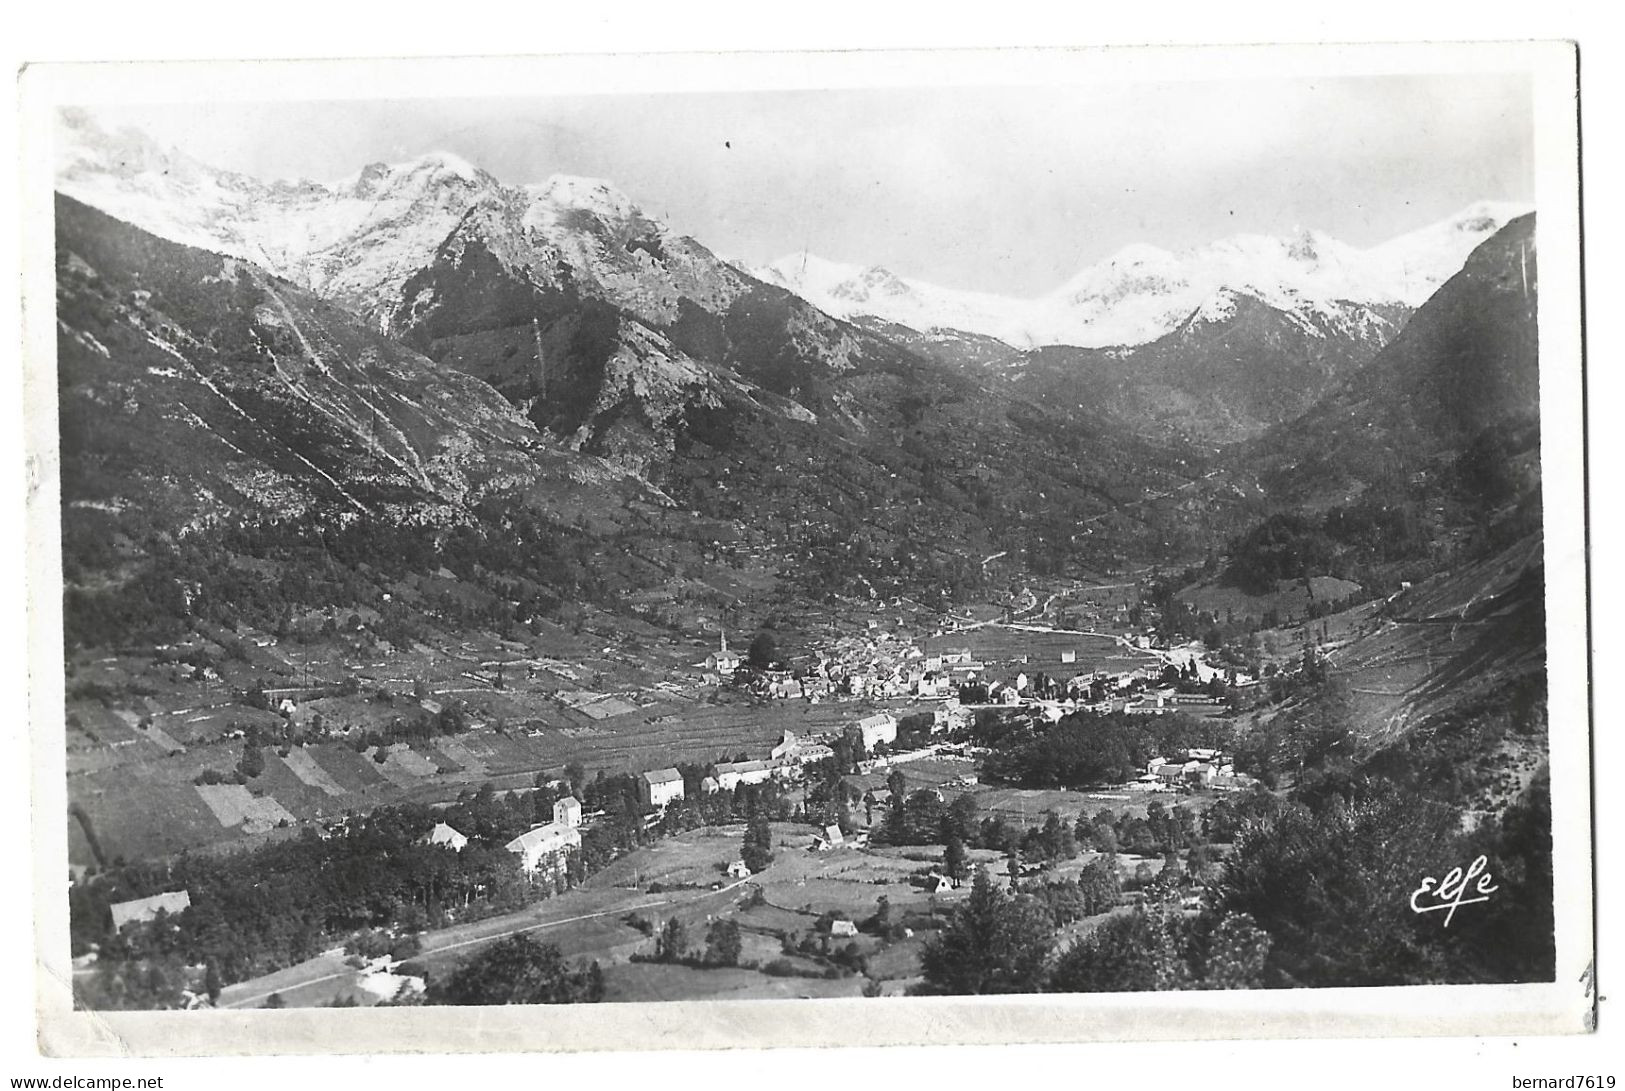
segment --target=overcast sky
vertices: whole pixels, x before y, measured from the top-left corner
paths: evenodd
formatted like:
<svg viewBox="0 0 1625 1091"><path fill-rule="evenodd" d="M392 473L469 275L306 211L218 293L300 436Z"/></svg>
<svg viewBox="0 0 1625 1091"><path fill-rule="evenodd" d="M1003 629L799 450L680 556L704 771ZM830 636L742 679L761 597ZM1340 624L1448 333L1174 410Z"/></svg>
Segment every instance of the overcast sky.
<svg viewBox="0 0 1625 1091"><path fill-rule="evenodd" d="M536 181L556 172L608 179L645 208L725 256L758 263L805 249L829 259L871 265L947 286L1035 296L1128 243L1147 243L1177 250L1240 232L1282 234L1302 225L1363 247L1442 218L1477 199L1533 201L1531 95L1526 78L1466 75L1089 86L594 96L576 98L94 107L103 124L134 125L208 163L266 177L336 179L372 161L404 159L431 150L453 150L506 182Z"/></svg>

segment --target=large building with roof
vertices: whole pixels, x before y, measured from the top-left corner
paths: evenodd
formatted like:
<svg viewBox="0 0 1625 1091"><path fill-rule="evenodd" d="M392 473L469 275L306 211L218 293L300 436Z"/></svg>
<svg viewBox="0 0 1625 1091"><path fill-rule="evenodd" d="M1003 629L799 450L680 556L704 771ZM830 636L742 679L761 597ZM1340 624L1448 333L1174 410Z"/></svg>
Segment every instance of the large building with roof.
<svg viewBox="0 0 1625 1091"><path fill-rule="evenodd" d="M673 801L683 799L685 792L682 774L674 767L642 773L638 780L638 789L641 802L648 806L663 808Z"/></svg>
<svg viewBox="0 0 1625 1091"><path fill-rule="evenodd" d="M130 924L154 920L160 911L174 916L191 906L188 890L161 893L144 898L111 904L110 909L115 933Z"/></svg>

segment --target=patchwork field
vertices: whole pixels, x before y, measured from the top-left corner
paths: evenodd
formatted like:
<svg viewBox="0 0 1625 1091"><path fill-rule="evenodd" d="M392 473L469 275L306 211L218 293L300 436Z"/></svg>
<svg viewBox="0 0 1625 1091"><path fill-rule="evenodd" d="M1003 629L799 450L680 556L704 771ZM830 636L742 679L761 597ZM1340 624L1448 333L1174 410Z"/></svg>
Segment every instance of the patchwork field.
<svg viewBox="0 0 1625 1091"><path fill-rule="evenodd" d="M280 822L293 822L295 817L271 796L254 796L246 785L199 785L194 788L223 827L242 826L245 833L260 833L275 827Z"/></svg>
<svg viewBox="0 0 1625 1091"><path fill-rule="evenodd" d="M290 749L283 761L300 781L333 797L342 797L347 791L324 769L319 765L313 755L301 747L295 747Z"/></svg>

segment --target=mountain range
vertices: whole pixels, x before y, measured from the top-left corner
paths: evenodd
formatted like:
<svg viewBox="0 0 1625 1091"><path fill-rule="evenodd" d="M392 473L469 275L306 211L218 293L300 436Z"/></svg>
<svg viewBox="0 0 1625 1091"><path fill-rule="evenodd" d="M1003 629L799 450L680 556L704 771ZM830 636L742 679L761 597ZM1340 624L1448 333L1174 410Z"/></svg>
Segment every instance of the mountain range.
<svg viewBox="0 0 1625 1091"><path fill-rule="evenodd" d="M545 509L561 534L627 533L626 501L663 513L634 520L649 538L738 539L820 593L908 587L935 596L982 577L974 558L1015 550L1053 564L1084 549L1106 564L1130 547L1164 549L1169 534L1132 513L1141 498L1186 479L1181 453L1096 414L1052 412L746 275L643 213L607 185L569 178L510 188L449 155L368 168L336 184L266 183L210 169L134 134L105 135L81 114L65 120L57 216L63 436L75 465L65 468L66 512L79 543L121 538L134 556L178 527L219 528L295 519L440 528L477 525L492 501ZM1072 526L1086 518L1110 533L1078 546ZM88 572L110 559L94 549L76 565ZM574 503L596 488L599 512Z"/></svg>
<svg viewBox="0 0 1625 1091"><path fill-rule="evenodd" d="M1091 406L1139 434L1213 445L1248 439L1303 412L1343 377L1367 362L1402 328L1410 314L1459 268L1473 249L1526 209L1512 203L1481 201L1448 218L1369 249L1357 249L1318 232L1302 230L1283 238L1244 234L1178 254L1144 245L1130 247L1082 271L1044 297L1030 300L962 292L904 279L882 268L839 265L810 255L789 256L754 271L765 280L786 286L835 315L887 332L928 354L996 375L1024 397L1057 406Z"/></svg>
<svg viewBox="0 0 1625 1091"><path fill-rule="evenodd" d="M1481 202L1448 219L1363 251L1308 230L1283 239L1241 235L1181 254L1136 245L1086 269L1040 300L1023 300L937 288L875 268L843 266L804 254L755 270L721 261L698 241L676 233L606 182L561 175L513 187L451 153L434 153L397 165L375 163L332 183L262 181L207 166L132 131L105 133L87 113L67 111L59 128L58 191L164 238L247 260L423 348L427 338L524 406L537 422L646 471L672 449L668 421L691 394L713 407L742 396L794 418L834 411L824 384L830 377L892 355L899 344L940 363L974 362L971 380L1162 440L1215 444L1245 439L1306 409L1337 378L1370 359L1467 254L1520 210L1507 203ZM451 292L463 328L473 308L489 327L497 303L457 291L465 259L482 268L481 293L495 275L544 301L522 353L524 315L506 314L505 337L490 328L448 330L444 301ZM589 352L590 391L578 379L582 331L553 330L544 320L586 298L608 305L637 328L616 334L624 352ZM555 398L538 409L536 389L551 352ZM637 427L618 428L630 397L647 411Z"/></svg>
<svg viewBox="0 0 1625 1091"><path fill-rule="evenodd" d="M1243 236L1181 256L1136 247L1076 276L1044 305L1083 341L1141 342L1020 349L966 321L873 302L935 298L920 286L884 275L844 277L809 259L794 280L777 267L755 276L649 215L607 183L565 176L513 187L449 153L366 167L336 183L266 182L211 168L132 132L104 133L86 113L66 112L59 132L58 225L64 436L75 440L73 511L130 513L150 490L160 526L307 514L423 525L467 525L484 499L530 494L542 510L583 486L729 528L813 585L946 591L979 578L967 558L1010 552L1035 571L1179 558L1243 529L1275 503L1347 500L1372 481L1370 453L1421 411L1436 344L1417 357L1423 308L1463 310L1442 325L1461 329L1477 306L1507 309L1460 266L1508 236L1509 207L1488 204L1364 252L1309 232L1284 241ZM1327 470L1322 435L1350 434L1344 479ZM1477 405L1486 388L1427 402L1448 420ZM1386 404L1385 429L1362 433L1344 419ZM1483 430L1461 427L1448 448L1459 455ZM132 423L153 408L161 425L146 439Z"/></svg>
<svg viewBox="0 0 1625 1091"><path fill-rule="evenodd" d="M1314 301L1224 285L1152 339L1134 345L1017 347L983 332L830 312L669 229L607 185L567 177L513 188L448 155L369 167L335 184L266 183L211 170L132 134L110 137L70 117L55 212L65 634L69 648L148 647L204 631L291 631L348 616L394 648L447 645L477 630L513 640L569 629L639 642L693 634L731 612L771 625L857 604L934 611L1011 596L1061 577L1134 586L1148 622L1260 672L1248 655L1306 645L1327 648L1349 694L1360 762L1489 818L1525 796L1544 764L1544 557L1540 478L1538 270L1534 215L1463 224L1451 244L1489 232L1414 306L1401 276L1378 299ZM1258 712L1264 744L1295 705Z"/></svg>
<svg viewBox="0 0 1625 1091"><path fill-rule="evenodd" d="M1022 350L1054 345L1100 348L1140 345L1155 341L1193 322L1223 322L1241 300L1251 300L1278 310L1311 331L1320 328L1348 329L1383 318L1371 312L1415 309L1455 272L1474 248L1528 207L1506 202L1480 201L1445 219L1370 248L1356 248L1318 231L1300 229L1285 237L1239 235L1178 253L1143 244L1130 246L1085 269L1040 298L1025 299L945 288L900 276L882 267L840 264L807 253L786 256L752 271L762 279L791 289L830 314L846 318L869 316L922 331L949 329L990 336Z"/></svg>

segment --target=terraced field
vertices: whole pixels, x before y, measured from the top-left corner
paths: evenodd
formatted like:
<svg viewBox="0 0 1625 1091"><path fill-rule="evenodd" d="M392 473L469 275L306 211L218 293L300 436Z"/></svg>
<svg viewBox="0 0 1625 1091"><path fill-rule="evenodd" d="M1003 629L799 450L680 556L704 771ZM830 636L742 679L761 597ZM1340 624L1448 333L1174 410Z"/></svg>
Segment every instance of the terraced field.
<svg viewBox="0 0 1625 1091"><path fill-rule="evenodd" d="M194 789L214 814L222 826L232 827L241 826L246 833L260 833L275 827L281 821L292 823L294 816L271 796L254 796L246 785L197 785Z"/></svg>
<svg viewBox="0 0 1625 1091"><path fill-rule="evenodd" d="M286 757L282 759L290 770L300 781L333 797L341 797L347 794L345 790L316 760L305 748L295 747L290 749Z"/></svg>

